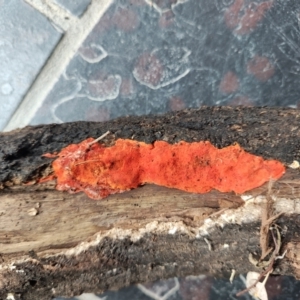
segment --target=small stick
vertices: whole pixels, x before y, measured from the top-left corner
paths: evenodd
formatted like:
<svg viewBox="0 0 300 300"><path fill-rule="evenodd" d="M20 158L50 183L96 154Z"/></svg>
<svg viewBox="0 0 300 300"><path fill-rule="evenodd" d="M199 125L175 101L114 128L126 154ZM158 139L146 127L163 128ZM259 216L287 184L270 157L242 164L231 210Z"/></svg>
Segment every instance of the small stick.
<svg viewBox="0 0 300 300"><path fill-rule="evenodd" d="M275 260L279 259L282 257L278 256L281 246L281 236L276 224L275 227L277 235L277 241L272 230L272 228L269 229L271 232L272 237L275 248L273 252L272 256L269 262L269 264L266 270L260 274L260 275L257 279L251 286L236 294L236 297L238 297L249 291L254 287L255 287L258 282L264 277L266 277L265 281L264 279L264 285L269 276L273 271L273 268ZM282 256L283 259L284 256L285 252Z"/></svg>
<svg viewBox="0 0 300 300"><path fill-rule="evenodd" d="M216 212L215 212L208 216L210 218L215 217L221 214L225 211L229 209L228 208L224 208L220 210Z"/></svg>
<svg viewBox="0 0 300 300"><path fill-rule="evenodd" d="M236 272L235 269L232 269L231 275L229 280L232 285L234 278Z"/></svg>
<svg viewBox="0 0 300 300"><path fill-rule="evenodd" d="M93 141L94 142L89 143L89 147L90 146L96 143L106 137L110 132L111 131L108 131L102 135Z"/></svg>
<svg viewBox="0 0 300 300"><path fill-rule="evenodd" d="M88 147L87 148L91 147L94 144L106 137L110 132L111 131L108 131L102 135L90 143L88 143ZM87 161L80 162L75 164L74 166L91 162L97 162L100 160L85 160Z"/></svg>
<svg viewBox="0 0 300 300"><path fill-rule="evenodd" d="M283 253L283 254L275 257L275 260L282 259L284 258L287 252L287 248Z"/></svg>
<svg viewBox="0 0 300 300"><path fill-rule="evenodd" d="M275 260L275 258L273 258L270 265L269 266L264 272L260 274L260 275L257 279L252 285L240 292L236 294L236 297L238 297L244 294L249 291L256 286L256 285L261 279L262 278L266 276L268 276L268 274L272 273L273 269L273 264Z"/></svg>
<svg viewBox="0 0 300 300"><path fill-rule="evenodd" d="M212 247L211 244L208 239L204 238L204 240L208 246L209 251L212 251Z"/></svg>
<svg viewBox="0 0 300 300"><path fill-rule="evenodd" d="M74 166L75 166L88 163L93 162L98 162L101 160L97 159L99 160L88 160L74 164Z"/></svg>

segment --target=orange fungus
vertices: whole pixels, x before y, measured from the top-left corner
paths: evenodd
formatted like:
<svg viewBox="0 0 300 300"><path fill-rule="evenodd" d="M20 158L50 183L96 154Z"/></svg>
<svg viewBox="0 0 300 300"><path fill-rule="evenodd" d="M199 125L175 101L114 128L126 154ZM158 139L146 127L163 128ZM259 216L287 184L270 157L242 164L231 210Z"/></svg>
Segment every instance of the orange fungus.
<svg viewBox="0 0 300 300"><path fill-rule="evenodd" d="M157 141L152 144L125 139L118 139L113 146L107 147L98 143L91 143L95 140L90 138L80 143L69 145L60 152L57 159L53 163L54 174L57 179L57 190L75 192L84 191L90 198L100 199L112 194L130 190L146 183L151 183L195 193L205 193L213 189L223 192L230 192L243 193L263 184L271 179L278 179L285 173L285 166L277 160L265 160L261 157L247 153L237 144L220 149L215 148L210 142L205 141L189 143L183 141L176 144L169 144L163 141Z"/></svg>

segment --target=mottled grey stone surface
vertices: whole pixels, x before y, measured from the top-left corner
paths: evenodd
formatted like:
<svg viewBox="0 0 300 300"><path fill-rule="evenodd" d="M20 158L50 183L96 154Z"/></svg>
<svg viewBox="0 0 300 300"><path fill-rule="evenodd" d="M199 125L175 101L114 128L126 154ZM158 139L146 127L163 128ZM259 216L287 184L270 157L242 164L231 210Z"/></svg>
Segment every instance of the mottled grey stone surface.
<svg viewBox="0 0 300 300"><path fill-rule="evenodd" d="M61 36L46 18L22 0L2 0L0 3L0 130L3 129L25 94L59 40Z"/></svg>
<svg viewBox="0 0 300 300"><path fill-rule="evenodd" d="M73 14L77 16L78 16L82 15L87 8L88 6L91 2L91 0L55 0L59 5L63 7L69 11Z"/></svg>
<svg viewBox="0 0 300 300"><path fill-rule="evenodd" d="M91 294L85 294L81 296L72 298L67 300L155 300L222 300L227 299L252 300L253 298L247 293L237 298L235 294L245 288L245 276L239 276L230 283L229 279L216 279L212 277L201 275L197 276L192 276L184 278L176 278L150 283L146 285L141 285L133 286L116 291L109 291L101 295L96 296ZM289 276L278 276L274 277L270 277L266 285L266 288L269 296L269 300L297 300L300 296L300 282ZM64 300L67 298L58 298L55 300Z"/></svg>
<svg viewBox="0 0 300 300"><path fill-rule="evenodd" d="M300 40L299 20L300 2L296 0L253 1L249 0L190 0L186 1L172 0L165 1L155 0L115 0L86 39L33 119L31 124L74 121L80 120L103 121L126 115L157 114L189 107L198 107L202 105L261 105L298 107L300 88L299 82L300 64L298 49Z"/></svg>

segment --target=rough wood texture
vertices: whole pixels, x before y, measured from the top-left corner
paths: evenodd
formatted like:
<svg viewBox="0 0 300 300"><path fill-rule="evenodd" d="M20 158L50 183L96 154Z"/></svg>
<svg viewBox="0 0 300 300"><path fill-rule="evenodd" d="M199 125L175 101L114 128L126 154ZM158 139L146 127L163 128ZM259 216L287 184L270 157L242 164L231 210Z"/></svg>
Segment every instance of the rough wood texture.
<svg viewBox="0 0 300 300"><path fill-rule="evenodd" d="M223 194L215 191L200 195L149 185L99 201L90 200L82 193L72 195L54 190L55 182L32 185L23 185L51 172L51 159L40 157L44 153L57 151L71 143L77 143L89 137L97 137L109 129L112 133L103 142L108 145L118 138L130 138L150 143L156 140L165 140L172 143L182 140L189 141L208 140L220 148L237 142L249 152L268 158L275 158L287 164L300 159L300 112L292 109L264 108L251 108L205 107L198 110L188 110L161 116L135 117L124 118L105 123L79 122L66 124L29 127L0 135L0 228L1 244L0 299L6 299L7 293L14 293L16 299L48 299L60 295L70 296L86 292L96 292L123 287L132 283L145 282L170 277L204 273L229 277L232 269L240 273L258 269L248 261L249 252L260 254L259 238L261 215L268 197L272 197L272 214L284 212L275 222L280 225L283 242L282 250L289 249L285 258L276 262L275 273L300 275L299 225L300 201L299 196L300 178L298 170L288 170L282 179L270 186L266 185L247 193L249 201L244 205L245 195Z"/></svg>

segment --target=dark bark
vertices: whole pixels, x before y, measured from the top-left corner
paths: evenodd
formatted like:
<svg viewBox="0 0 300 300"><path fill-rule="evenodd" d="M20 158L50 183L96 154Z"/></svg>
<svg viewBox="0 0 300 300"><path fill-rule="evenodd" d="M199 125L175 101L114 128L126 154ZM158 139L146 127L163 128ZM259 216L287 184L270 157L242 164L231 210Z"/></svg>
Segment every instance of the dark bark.
<svg viewBox="0 0 300 300"><path fill-rule="evenodd" d="M48 152L53 153L72 143L77 143L89 137L97 138L109 129L112 134L102 142L110 143L119 138L128 138L151 143L157 140L164 140L170 143L174 143L181 140L189 142L204 140L209 141L214 145L221 148L237 142L247 151L265 158L273 158L290 164L294 159L300 160L300 111L288 108L229 107L204 107L199 109L188 110L156 116L126 117L103 123L87 122L80 122L35 126L0 134L0 182L17 183L32 180L33 177L39 177L48 171L51 160L41 157L41 155Z"/></svg>
<svg viewBox="0 0 300 300"><path fill-rule="evenodd" d="M271 216L279 212L285 213L274 221L279 225L283 243L281 251L288 249L286 258L276 261L274 273L300 275L299 242L299 171L288 169L285 176L271 186L266 185L247 193L257 199L244 206L241 196L230 193L223 194L215 191L200 195L149 185L99 201L90 200L82 193L72 195L56 191L54 182L28 186L23 184L51 173L52 159L41 157L42 154L55 152L72 143L77 143L89 137L96 138L108 130L112 133L102 141L106 144L111 144L118 138L129 138L150 143L156 140L163 140L173 143L183 140L190 142L208 140L220 148L237 142L247 151L265 158L275 158L287 164L300 159L300 112L292 109L280 108L205 107L197 110L187 110L161 116L127 117L104 123L81 122L30 127L0 134L0 218L1 256L2 260L0 274L0 299L6 299L7 293L13 293L21 299L48 299L60 295L75 295L84 292L96 292L124 287L130 284L177 276L205 273L229 278L232 268L241 273L259 269L251 264L248 259L249 252L260 254L260 224L265 202L254 197L261 195L263 200L273 195Z"/></svg>

